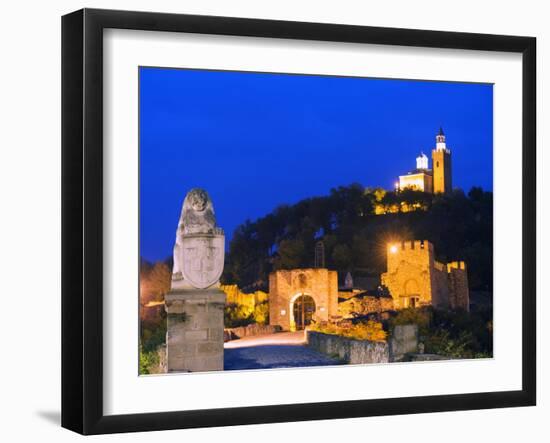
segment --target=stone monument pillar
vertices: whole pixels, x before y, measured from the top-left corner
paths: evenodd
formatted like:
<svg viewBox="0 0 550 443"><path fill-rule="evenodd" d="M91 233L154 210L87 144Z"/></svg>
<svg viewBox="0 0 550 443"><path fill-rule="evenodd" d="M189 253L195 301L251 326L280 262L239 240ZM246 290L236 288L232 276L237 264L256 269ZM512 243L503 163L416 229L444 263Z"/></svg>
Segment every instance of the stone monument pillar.
<svg viewBox="0 0 550 443"><path fill-rule="evenodd" d="M185 198L176 234L171 290L165 297L165 307L167 314L167 330L166 343L168 372L190 372L224 370L223 345L225 293L219 289L219 279L223 271L225 242L223 230L216 226L213 205L207 192L201 189L191 189Z"/></svg>

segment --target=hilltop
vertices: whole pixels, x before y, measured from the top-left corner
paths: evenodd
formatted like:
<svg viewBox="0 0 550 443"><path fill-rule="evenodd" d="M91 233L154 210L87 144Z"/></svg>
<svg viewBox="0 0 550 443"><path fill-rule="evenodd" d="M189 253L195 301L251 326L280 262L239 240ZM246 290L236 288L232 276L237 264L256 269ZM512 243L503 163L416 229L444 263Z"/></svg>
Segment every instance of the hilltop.
<svg viewBox="0 0 550 443"><path fill-rule="evenodd" d="M388 192L379 188L366 188L357 183L332 189L329 195L305 199L293 205L281 205L265 216L253 221L247 220L236 229L230 244L222 280L226 284L237 284L240 288L266 290L268 274L274 270L313 267L315 244L321 239L324 245L325 267L338 271L341 280L348 271L358 278L378 276L386 270L386 246L388 242L418 239L428 240L436 245L437 259L446 262L461 259L468 264L470 289L492 291L493 194L475 186L466 194L458 188L447 194L433 194L407 189L395 192Z"/></svg>

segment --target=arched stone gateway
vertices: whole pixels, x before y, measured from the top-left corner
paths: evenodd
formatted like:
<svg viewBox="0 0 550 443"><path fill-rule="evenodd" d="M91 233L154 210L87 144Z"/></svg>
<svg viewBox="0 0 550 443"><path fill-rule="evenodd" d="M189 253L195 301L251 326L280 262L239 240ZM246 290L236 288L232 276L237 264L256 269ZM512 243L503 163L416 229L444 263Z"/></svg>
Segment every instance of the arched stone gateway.
<svg viewBox="0 0 550 443"><path fill-rule="evenodd" d="M271 273L269 277L269 291L270 325L280 325L284 330L301 330L313 321L328 321L337 316L338 302L337 272L322 268L311 269L282 270Z"/></svg>
<svg viewBox="0 0 550 443"><path fill-rule="evenodd" d="M300 293L291 299L291 308L289 311L291 315L291 330L304 330L313 320L313 316L315 315L316 305L313 297L304 293Z"/></svg>

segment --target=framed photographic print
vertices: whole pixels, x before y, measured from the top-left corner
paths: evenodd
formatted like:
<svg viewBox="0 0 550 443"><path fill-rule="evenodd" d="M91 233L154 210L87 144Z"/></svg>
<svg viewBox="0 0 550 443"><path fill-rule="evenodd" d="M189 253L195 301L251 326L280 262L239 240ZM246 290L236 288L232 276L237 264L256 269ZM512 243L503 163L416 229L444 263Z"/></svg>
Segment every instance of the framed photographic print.
<svg viewBox="0 0 550 443"><path fill-rule="evenodd" d="M536 218L535 83L535 38L250 19L84 9L62 17L62 159L63 163L62 426L84 434L93 434L535 405L536 398L535 275Z"/></svg>

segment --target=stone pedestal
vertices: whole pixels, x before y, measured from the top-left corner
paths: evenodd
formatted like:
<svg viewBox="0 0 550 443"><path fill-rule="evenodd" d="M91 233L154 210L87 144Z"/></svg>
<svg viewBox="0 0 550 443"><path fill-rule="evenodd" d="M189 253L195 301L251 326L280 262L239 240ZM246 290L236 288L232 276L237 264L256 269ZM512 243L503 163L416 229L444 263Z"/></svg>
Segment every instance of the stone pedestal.
<svg viewBox="0 0 550 443"><path fill-rule="evenodd" d="M224 310L226 294L217 287L209 289L173 289L165 296L165 307L167 314L167 335L166 339L167 351L167 372L192 372L215 371L224 370L224 343L223 339L224 323Z"/></svg>
<svg viewBox="0 0 550 443"><path fill-rule="evenodd" d="M418 326L415 324L407 324L405 325L396 325L393 330L392 335L389 341L390 351L390 361L394 362L399 361L404 361L406 354L418 352Z"/></svg>

